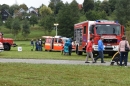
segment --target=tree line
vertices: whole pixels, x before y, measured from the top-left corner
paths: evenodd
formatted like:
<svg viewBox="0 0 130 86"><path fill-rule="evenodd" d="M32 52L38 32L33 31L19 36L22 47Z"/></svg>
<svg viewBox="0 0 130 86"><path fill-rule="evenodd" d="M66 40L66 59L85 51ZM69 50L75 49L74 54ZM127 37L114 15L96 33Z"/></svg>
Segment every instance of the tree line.
<svg viewBox="0 0 130 86"><path fill-rule="evenodd" d="M37 8L38 12L38 16L37 16L33 14L22 13L22 14L14 18L10 17L7 19L5 24L4 25L11 30L14 36L16 36L19 32L21 30L23 35L26 35L26 37L31 33L30 29L30 25L34 26L36 24L40 26L47 34L50 34L54 28L54 23L58 23L58 35L60 35L68 37L73 37L74 33L74 24L80 22L88 20L109 20L113 20L118 21L118 22L126 27L126 30L129 30L130 24L130 0L105 0L101 2L100 0L99 0L95 2L95 0L84 0L83 4L82 5L82 9L79 9L79 5L76 0L74 0L70 3L67 2L65 3L64 4L62 0L50 0L49 5L47 6L43 4ZM4 4L2 5L0 5L0 10L5 9L6 9L11 13L9 14L13 15L18 12L19 9L22 8L25 10L29 9L28 8L25 4L8 6L9 5ZM30 18L25 17L27 16L31 16ZM1 16L0 18L1 20ZM2 24L1 22L0 24Z"/></svg>

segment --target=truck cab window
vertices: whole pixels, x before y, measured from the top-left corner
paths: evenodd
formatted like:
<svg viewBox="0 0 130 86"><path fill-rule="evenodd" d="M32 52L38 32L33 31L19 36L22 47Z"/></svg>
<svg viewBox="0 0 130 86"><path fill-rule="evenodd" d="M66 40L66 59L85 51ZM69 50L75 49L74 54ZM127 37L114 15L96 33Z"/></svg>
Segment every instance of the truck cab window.
<svg viewBox="0 0 130 86"><path fill-rule="evenodd" d="M86 34L86 26L84 26L84 30L83 34Z"/></svg>
<svg viewBox="0 0 130 86"><path fill-rule="evenodd" d="M90 33L90 34L94 34L94 25L91 25L89 29Z"/></svg>
<svg viewBox="0 0 130 86"><path fill-rule="evenodd" d="M97 25L96 26L96 33L101 35L104 34L109 34L120 35L121 33L121 29L119 25L109 24L99 24Z"/></svg>

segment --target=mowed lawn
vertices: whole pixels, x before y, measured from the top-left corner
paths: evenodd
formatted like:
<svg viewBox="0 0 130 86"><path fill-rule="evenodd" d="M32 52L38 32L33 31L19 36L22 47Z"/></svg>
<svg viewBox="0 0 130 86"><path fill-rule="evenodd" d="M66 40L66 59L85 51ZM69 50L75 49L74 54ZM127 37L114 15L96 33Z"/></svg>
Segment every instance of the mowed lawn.
<svg viewBox="0 0 130 86"><path fill-rule="evenodd" d="M40 64L35 64L17 63L0 63L0 86L129 86L130 84L130 78L129 74L130 72L130 67L110 66L104 66L80 65L67 65L69 64L64 65ZM16 45L17 43L18 45L18 47L13 47L11 50L12 51L4 51L0 53L0 58L25 59L51 59L78 60L85 60L86 54L84 54L81 56L76 55L74 51L72 54L72 56L67 56L61 55L61 52L55 52L35 51L31 51L30 42L31 41L16 41ZM111 61L111 57L105 57L105 61ZM22 51L20 53L17 48L20 47L22 47Z"/></svg>
<svg viewBox="0 0 130 86"><path fill-rule="evenodd" d="M19 59L23 58L24 59L54 59L69 60L85 60L86 56L86 53L83 53L83 55L76 55L75 51L74 53L73 51L71 56L67 56L61 55L61 52L56 52L56 51L54 52L44 51L44 49L43 47L43 51L31 51L30 41L15 41L15 43L19 46L15 47L13 47L12 46L11 51L4 51L0 53L0 58L13 58L17 59L15 58ZM111 61L111 59L112 57L105 56L104 60L107 61ZM18 47L22 47L22 51L20 51L22 52L18 51Z"/></svg>
<svg viewBox="0 0 130 86"><path fill-rule="evenodd" d="M97 66L79 65L61 65L43 64L31 64L13 63L1 63L0 66L0 86L129 86L130 84L130 77L129 72L130 74L130 68L128 67L110 66Z"/></svg>

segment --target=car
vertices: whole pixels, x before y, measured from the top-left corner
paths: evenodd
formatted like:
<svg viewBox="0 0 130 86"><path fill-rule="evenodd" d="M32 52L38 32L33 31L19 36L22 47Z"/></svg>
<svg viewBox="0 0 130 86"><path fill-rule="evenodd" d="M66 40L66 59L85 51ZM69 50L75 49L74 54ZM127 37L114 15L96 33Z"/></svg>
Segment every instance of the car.
<svg viewBox="0 0 130 86"><path fill-rule="evenodd" d="M4 51L4 47L2 42L0 42L0 52Z"/></svg>

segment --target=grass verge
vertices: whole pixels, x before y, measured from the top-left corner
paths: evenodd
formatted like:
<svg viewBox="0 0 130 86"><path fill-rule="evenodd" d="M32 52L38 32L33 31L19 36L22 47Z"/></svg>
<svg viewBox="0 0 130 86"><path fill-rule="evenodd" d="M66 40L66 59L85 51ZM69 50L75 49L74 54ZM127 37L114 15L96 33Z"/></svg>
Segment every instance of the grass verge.
<svg viewBox="0 0 130 86"><path fill-rule="evenodd" d="M108 66L95 66L77 65L56 65L38 64L26 64L18 63L20 64L11 63L13 64L8 63L4 64L5 63L0 64L0 86L129 86L130 82L129 83L130 77L129 75L130 69L129 67L125 68L126 67Z"/></svg>

